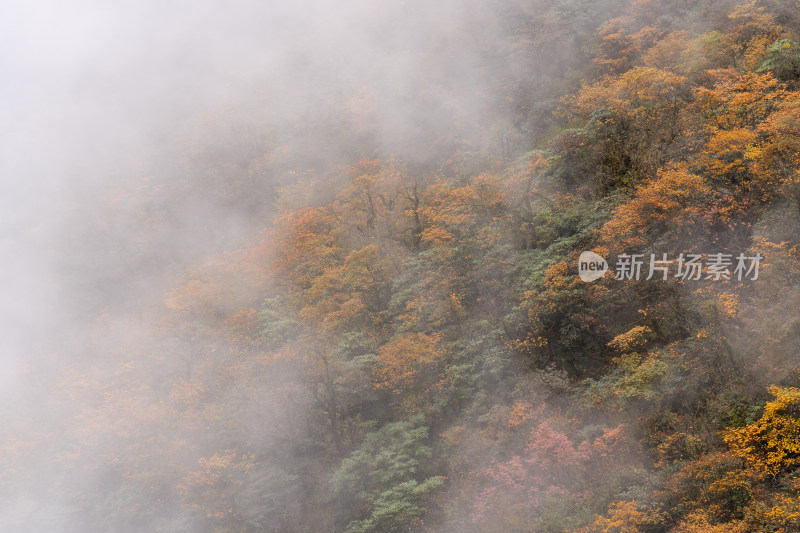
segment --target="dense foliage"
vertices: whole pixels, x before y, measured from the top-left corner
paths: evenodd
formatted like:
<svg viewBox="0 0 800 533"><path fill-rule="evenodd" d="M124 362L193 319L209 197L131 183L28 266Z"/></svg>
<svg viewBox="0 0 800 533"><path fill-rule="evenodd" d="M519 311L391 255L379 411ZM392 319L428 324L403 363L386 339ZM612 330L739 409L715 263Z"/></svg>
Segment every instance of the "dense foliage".
<svg viewBox="0 0 800 533"><path fill-rule="evenodd" d="M432 144L424 158L369 150L322 170L306 169L277 191L277 213L257 243L190 270L149 315L158 334L138 341L121 362L65 375L52 401L65 397L84 406L76 416L62 420L59 441L34 431L2 441L0 477L20 476L33 488L45 472L15 472L16 465L57 451L56 480L85 479L84 489L59 500L53 520L75 523L75 531L386 532L394 531L603 532L738 532L800 530L800 306L800 6L792 0L699 2L630 0L600 4L531 0L505 5L504 42L486 44L486 64L505 58L509 75L490 81L508 113L485 127L501 134ZM762 254L758 280L614 279L613 273L587 284L577 276L578 255L586 249L611 259L621 254ZM243 155L242 167L290 165L291 145L266 164L261 153ZM551 55L551 65L525 68L525 58ZM316 170L336 185L332 191L309 178ZM8 513L9 530L20 530L18 513ZM96 343L110 324L100 315Z"/></svg>

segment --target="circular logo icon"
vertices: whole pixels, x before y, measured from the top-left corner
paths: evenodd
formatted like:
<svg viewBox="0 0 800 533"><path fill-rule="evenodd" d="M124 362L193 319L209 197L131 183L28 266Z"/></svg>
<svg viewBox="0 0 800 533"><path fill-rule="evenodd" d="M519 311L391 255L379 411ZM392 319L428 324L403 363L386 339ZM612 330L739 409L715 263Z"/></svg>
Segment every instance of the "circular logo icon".
<svg viewBox="0 0 800 533"><path fill-rule="evenodd" d="M578 271L580 279L585 282L591 282L603 277L608 268L608 264L602 256L590 251L583 251L579 257Z"/></svg>

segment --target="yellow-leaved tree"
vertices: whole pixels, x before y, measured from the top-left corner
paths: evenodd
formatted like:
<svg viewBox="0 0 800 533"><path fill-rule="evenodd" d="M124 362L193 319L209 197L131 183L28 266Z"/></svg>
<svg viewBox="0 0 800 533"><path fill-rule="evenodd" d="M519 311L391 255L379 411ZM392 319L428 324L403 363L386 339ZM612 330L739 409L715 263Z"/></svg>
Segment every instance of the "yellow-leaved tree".
<svg viewBox="0 0 800 533"><path fill-rule="evenodd" d="M725 440L735 454L745 460L748 467L760 475L774 477L781 473L800 465L800 389L791 387L786 388L773 386L769 391L775 396L775 400L767 403L762 417L757 421L742 428L730 428L724 435Z"/></svg>

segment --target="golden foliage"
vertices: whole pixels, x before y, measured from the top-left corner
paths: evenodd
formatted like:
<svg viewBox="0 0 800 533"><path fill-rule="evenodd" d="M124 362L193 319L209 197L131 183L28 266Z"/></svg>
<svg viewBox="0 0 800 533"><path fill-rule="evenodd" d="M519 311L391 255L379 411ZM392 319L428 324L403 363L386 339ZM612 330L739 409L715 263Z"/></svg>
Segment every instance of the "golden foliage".
<svg viewBox="0 0 800 533"><path fill-rule="evenodd" d="M438 366L444 360L445 352L441 345L441 334L408 333L397 337L393 340L381 347L377 360L378 366L375 370L376 384L377 388L387 388L398 394L415 390L424 385L430 385L438 375Z"/></svg>
<svg viewBox="0 0 800 533"><path fill-rule="evenodd" d="M593 111L602 107L610 108L629 114L638 119L663 120L663 108L674 106L676 98L686 83L686 78L670 72L650 67L636 67L617 77L606 78L592 85L584 84L577 95L565 98L564 102L571 112L580 115L588 115Z"/></svg>
<svg viewBox="0 0 800 533"><path fill-rule="evenodd" d="M630 501L617 501L610 506L608 513L608 518L598 515L591 527L586 530L586 533L640 533L644 531L644 527L652 522L646 514L638 509L636 500Z"/></svg>
<svg viewBox="0 0 800 533"><path fill-rule="evenodd" d="M646 326L636 326L626 332L616 336L613 340L608 343L609 347L619 352L625 352L638 350L643 347L652 339L653 335L652 329Z"/></svg>
<svg viewBox="0 0 800 533"><path fill-rule="evenodd" d="M779 103L787 97L787 88L769 73L759 74L749 72L742 74L733 69L710 70L705 74L715 83L712 88L700 87L694 90L695 99L694 108L703 115L710 126L717 129L754 128L765 119L776 109Z"/></svg>
<svg viewBox="0 0 800 533"><path fill-rule="evenodd" d="M364 313L371 310L376 311L382 294L382 287L389 275L382 260L378 246L373 244L358 250L351 251L340 266L330 266L311 282L302 299L304 304L300 312L301 317L320 326L325 332L334 332L359 319L364 318Z"/></svg>
<svg viewBox="0 0 800 533"><path fill-rule="evenodd" d="M790 387L784 388L772 386L769 391L775 396L775 400L767 403L762 417L757 421L745 427L728 429L724 435L724 440L736 455L744 459L749 468L759 475L773 477L782 472L800 465L800 389Z"/></svg>
<svg viewBox="0 0 800 533"><path fill-rule="evenodd" d="M683 232L691 233L705 207L704 200L711 194L711 190L701 177L690 172L685 165L676 165L669 168L661 170L655 178L641 187L630 201L615 210L613 218L604 225L600 232L601 238L610 246L616 246L623 249L643 246L648 241L648 233L655 229L671 227Z"/></svg>

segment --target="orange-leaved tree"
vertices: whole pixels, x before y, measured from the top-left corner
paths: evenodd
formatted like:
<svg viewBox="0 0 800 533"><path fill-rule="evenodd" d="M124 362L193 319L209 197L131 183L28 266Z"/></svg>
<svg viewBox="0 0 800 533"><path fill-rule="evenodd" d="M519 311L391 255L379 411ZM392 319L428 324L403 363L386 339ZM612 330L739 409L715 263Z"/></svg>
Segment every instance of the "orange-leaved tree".
<svg viewBox="0 0 800 533"><path fill-rule="evenodd" d="M446 352L442 344L442 337L440 333L429 334L421 333L402 333L381 347L377 358L375 370L376 384L377 388L387 388L398 394L419 394L424 392L439 381L445 359Z"/></svg>
<svg viewBox="0 0 800 533"><path fill-rule="evenodd" d="M633 198L615 210L613 218L604 225L600 232L600 237L608 246L620 251L633 248L640 248L660 237L671 235L674 245L702 231L701 217L711 190L701 177L689 171L686 165L680 164L661 169L654 178L639 188Z"/></svg>

